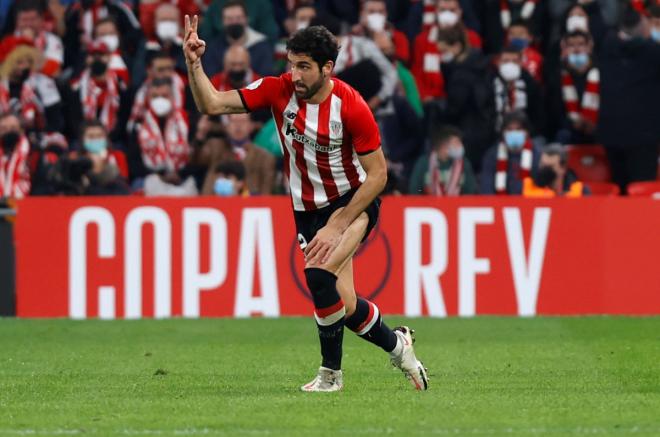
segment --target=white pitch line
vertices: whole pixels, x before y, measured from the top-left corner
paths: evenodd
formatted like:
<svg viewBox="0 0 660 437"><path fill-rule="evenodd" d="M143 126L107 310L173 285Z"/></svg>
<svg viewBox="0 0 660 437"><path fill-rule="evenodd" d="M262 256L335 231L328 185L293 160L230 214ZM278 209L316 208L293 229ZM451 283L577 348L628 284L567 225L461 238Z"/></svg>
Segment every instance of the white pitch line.
<svg viewBox="0 0 660 437"><path fill-rule="evenodd" d="M303 430L232 429L226 430L203 428L169 429L135 429L131 428L110 430L84 429L71 429L58 428L54 429L0 429L0 435L19 436L61 436L90 434L107 435L109 432L114 435L143 436L173 435L180 436L199 436L203 435L218 436L233 436L240 435L265 436L277 434L284 435ZM540 427L518 428L511 427L493 428L463 428L457 427L435 428L414 433L416 435L489 435L496 434L549 435L588 435L611 434L660 434L660 427L650 428L637 426L631 427L592 427L587 426L571 428L548 428ZM334 433L353 435L388 435L409 433L392 428L353 428L351 429L335 429Z"/></svg>

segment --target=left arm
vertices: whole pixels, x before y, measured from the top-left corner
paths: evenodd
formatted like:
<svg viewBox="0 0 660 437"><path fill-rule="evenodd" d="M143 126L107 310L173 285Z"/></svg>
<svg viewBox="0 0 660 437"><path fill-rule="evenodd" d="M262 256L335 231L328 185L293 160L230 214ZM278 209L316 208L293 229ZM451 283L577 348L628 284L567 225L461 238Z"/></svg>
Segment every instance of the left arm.
<svg viewBox="0 0 660 437"><path fill-rule="evenodd" d="M366 179L355 193L349 203L336 214L332 216L325 226L319 230L305 250L305 257L309 263L325 264L340 242L343 234L346 230L382 191L387 181L387 164L382 149L378 149L366 155L358 155L359 160L367 175Z"/></svg>
<svg viewBox="0 0 660 437"><path fill-rule="evenodd" d="M328 224L337 227L343 233L348 227L368 206L384 189L387 181L387 164L381 148L366 155L357 155L360 162L367 175L365 182L360 186L346 207L341 210L338 214L329 220Z"/></svg>

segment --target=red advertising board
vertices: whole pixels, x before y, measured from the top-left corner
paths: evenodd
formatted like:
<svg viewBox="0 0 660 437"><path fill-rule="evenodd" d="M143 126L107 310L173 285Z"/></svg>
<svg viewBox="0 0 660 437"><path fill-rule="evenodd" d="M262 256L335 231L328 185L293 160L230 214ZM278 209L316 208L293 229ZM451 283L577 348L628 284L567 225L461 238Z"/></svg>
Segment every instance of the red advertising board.
<svg viewBox="0 0 660 437"><path fill-rule="evenodd" d="M383 313L438 316L499 314L503 315L660 314L660 202L647 199L605 198L534 200L486 197L448 199L425 197L391 197L384 199L379 225L355 257L356 291L375 300ZM298 248L289 199L282 197L235 199L205 197L182 199L127 197L99 198L57 198L27 198L19 203L16 225L17 269L17 315L21 317L121 318L310 315L313 309L304 284L302 256Z"/></svg>

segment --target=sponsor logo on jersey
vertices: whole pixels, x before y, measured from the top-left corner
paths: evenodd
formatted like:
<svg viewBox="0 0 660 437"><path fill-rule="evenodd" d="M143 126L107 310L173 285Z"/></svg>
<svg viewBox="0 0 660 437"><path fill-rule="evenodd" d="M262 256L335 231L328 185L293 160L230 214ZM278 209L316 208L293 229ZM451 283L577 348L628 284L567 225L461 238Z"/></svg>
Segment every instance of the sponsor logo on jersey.
<svg viewBox="0 0 660 437"><path fill-rule="evenodd" d="M253 82L246 86L246 89L250 90L254 90L259 87L262 83L263 82L263 78L261 78Z"/></svg>
<svg viewBox="0 0 660 437"><path fill-rule="evenodd" d="M324 146L317 143L317 142L302 134L298 133L297 129L290 123L286 123L286 128L285 135L290 137L299 142L307 146L313 147L316 151L328 153L338 149L341 145L328 146Z"/></svg>

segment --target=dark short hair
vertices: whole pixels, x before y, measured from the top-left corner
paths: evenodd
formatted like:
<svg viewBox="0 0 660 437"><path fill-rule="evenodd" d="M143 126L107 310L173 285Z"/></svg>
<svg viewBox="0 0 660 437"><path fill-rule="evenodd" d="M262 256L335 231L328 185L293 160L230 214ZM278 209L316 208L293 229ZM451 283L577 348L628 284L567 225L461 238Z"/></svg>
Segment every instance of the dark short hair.
<svg viewBox="0 0 660 437"><path fill-rule="evenodd" d="M520 123L524 130L529 132L531 129L529 120L527 116L524 111L520 110L516 110L508 113L504 115L502 123L502 130L506 129L510 124L515 123Z"/></svg>
<svg viewBox="0 0 660 437"><path fill-rule="evenodd" d="M164 78L160 78L154 79L152 80L149 86L149 88L154 88L163 86L167 86L171 87L173 82L171 78L169 77L162 77Z"/></svg>
<svg viewBox="0 0 660 437"><path fill-rule="evenodd" d="M167 59L172 61L175 62L174 58L167 53L167 52L161 50L159 51L153 51L147 52L147 66L150 67L152 66L155 60L160 59Z"/></svg>
<svg viewBox="0 0 660 437"><path fill-rule="evenodd" d="M81 127L80 133L80 137L82 138L88 129L95 128L99 128L103 130L106 136L107 136L108 132L106 127L105 126L100 120L96 119L91 119L93 120L88 120L84 121Z"/></svg>
<svg viewBox="0 0 660 437"><path fill-rule="evenodd" d="M516 27L524 27L531 35L531 29L529 24L528 21L527 21L523 19L519 18L512 20L512 21L509 27L510 28L515 26Z"/></svg>
<svg viewBox="0 0 660 437"><path fill-rule="evenodd" d="M323 26L311 26L298 31L288 40L286 48L288 52L300 55L308 55L318 64L319 68L323 67L329 61L335 63L339 52L339 45L336 38L328 29Z"/></svg>
<svg viewBox="0 0 660 437"><path fill-rule="evenodd" d="M560 163L563 167L567 164L568 158L568 153L566 147L561 144L557 143L552 143L545 146L542 150L542 154L550 156L558 156L560 159Z"/></svg>
<svg viewBox="0 0 660 437"><path fill-rule="evenodd" d="M517 55L522 57L522 51L520 48L513 45L509 44L502 49L502 53L513 53Z"/></svg>
<svg viewBox="0 0 660 437"><path fill-rule="evenodd" d="M639 25L642 20L641 15L629 5L624 8L624 10L620 17L619 26L622 31L629 33L633 32Z"/></svg>
<svg viewBox="0 0 660 437"><path fill-rule="evenodd" d="M108 16L97 21L94 25L93 32L95 36L96 34L97 28L101 25L109 23L113 24L117 30L119 34L120 40L121 38L121 33L117 21L113 18L109 16Z"/></svg>
<svg viewBox="0 0 660 437"><path fill-rule="evenodd" d="M16 17L20 12L37 11L42 16L45 12L47 6L44 1L40 0L23 0L15 2L15 11Z"/></svg>
<svg viewBox="0 0 660 437"><path fill-rule="evenodd" d="M430 134L431 148L434 148L447 142L452 138L457 138L462 139L462 134L461 130L454 126L448 125L442 126L436 126L432 129Z"/></svg>
<svg viewBox="0 0 660 437"><path fill-rule="evenodd" d="M238 7L242 8L246 16L249 16L246 4L243 0L229 0L225 2L225 3L222 7L222 11L231 7Z"/></svg>
<svg viewBox="0 0 660 437"><path fill-rule="evenodd" d="M582 30L576 30L566 34L563 38L564 42L565 41L571 38L576 38L580 37L585 39L587 42L591 42L592 38L591 34Z"/></svg>
<svg viewBox="0 0 660 437"><path fill-rule="evenodd" d="M457 25L452 27L441 29L439 29L437 41L440 42L441 41L451 46L455 45L456 43L460 43L464 48L468 48L469 44L466 33L465 27L462 25Z"/></svg>
<svg viewBox="0 0 660 437"><path fill-rule="evenodd" d="M245 168L242 162L231 160L233 161L227 161L221 162L217 165L216 169L216 173L220 173L229 176L234 176L237 180L241 181L245 181Z"/></svg>

